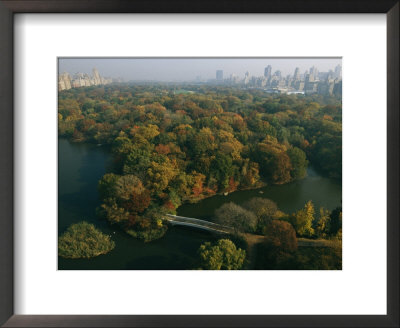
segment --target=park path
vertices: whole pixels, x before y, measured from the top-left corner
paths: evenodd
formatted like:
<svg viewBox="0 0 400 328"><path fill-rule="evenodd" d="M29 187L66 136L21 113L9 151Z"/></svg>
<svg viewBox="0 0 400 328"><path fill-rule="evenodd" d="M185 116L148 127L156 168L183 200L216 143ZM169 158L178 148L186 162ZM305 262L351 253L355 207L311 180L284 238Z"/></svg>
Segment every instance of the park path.
<svg viewBox="0 0 400 328"><path fill-rule="evenodd" d="M258 247L257 246L261 243L265 242L266 239L265 236L248 233L244 233L243 235L246 240L248 245L247 249L248 255L248 261L247 265L245 269L250 270L254 269L256 262L255 264L257 257L257 251Z"/></svg>

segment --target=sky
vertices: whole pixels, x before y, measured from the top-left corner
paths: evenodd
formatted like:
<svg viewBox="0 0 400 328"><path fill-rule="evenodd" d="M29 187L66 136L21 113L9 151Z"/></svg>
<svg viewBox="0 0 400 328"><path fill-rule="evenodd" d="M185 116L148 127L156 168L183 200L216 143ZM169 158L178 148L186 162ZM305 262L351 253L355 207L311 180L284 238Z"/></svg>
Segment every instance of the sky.
<svg viewBox="0 0 400 328"><path fill-rule="evenodd" d="M228 78L232 74L236 74L242 79L247 71L253 76L262 76L264 73L264 68L268 65L272 65L272 73L279 69L282 73L282 76L293 74L296 67L300 67L300 74L308 70L313 66L317 67L320 72L326 72L341 63L341 58L226 58L59 58L59 73L67 72L72 75L78 72L92 74L93 67L97 68L101 76L115 78L122 78L126 81L192 81L199 77L203 80L216 79L216 70L223 70L223 74L224 78Z"/></svg>

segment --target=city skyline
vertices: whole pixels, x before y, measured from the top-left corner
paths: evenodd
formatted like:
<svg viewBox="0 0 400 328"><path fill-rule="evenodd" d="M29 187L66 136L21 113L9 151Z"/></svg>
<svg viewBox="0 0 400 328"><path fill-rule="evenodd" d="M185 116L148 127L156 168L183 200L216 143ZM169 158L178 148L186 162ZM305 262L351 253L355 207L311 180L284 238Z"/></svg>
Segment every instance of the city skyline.
<svg viewBox="0 0 400 328"><path fill-rule="evenodd" d="M323 95L341 95L342 89L342 68L341 64L337 64L334 69L330 68L327 72L321 71L314 65L307 69L302 73L297 65L292 74L283 75L281 69L273 70L271 65L265 66L263 76L255 75L251 75L247 70L243 77L237 74L231 73L228 77L224 77L224 71L220 69L216 70L214 78L205 80L197 75L195 79L183 81L180 81L184 83L200 83L238 86L244 88L258 88L270 93L303 94L310 94L317 93ZM80 87L109 84L115 82L126 82L121 78L116 78L104 77L100 75L98 70L94 66L92 76L88 73L78 72L72 75L66 72L59 73L58 90L61 91ZM153 79L131 80L131 82L146 82L157 83L161 82L159 76ZM170 79L169 78L167 83L181 83ZM154 67L148 68L149 72L155 71ZM175 66L176 71L181 67ZM190 59L190 63L196 60ZM283 60L280 61L282 67ZM180 60L181 63L186 61ZM297 60L296 64L300 64ZM198 59L203 61L205 59Z"/></svg>
<svg viewBox="0 0 400 328"><path fill-rule="evenodd" d="M155 81L168 82L199 81L216 80L216 70L223 71L223 78L226 79L233 75L243 78L248 71L250 76L264 76L266 67L271 66L271 71L273 75L277 70L281 72L282 76L293 75L298 67L299 74L303 74L314 66L321 72L334 71L336 66L341 64L341 58L107 58L106 58L59 58L59 74L66 72L72 75L78 72L90 75L94 67L101 71L103 76L114 78L121 78L127 81Z"/></svg>

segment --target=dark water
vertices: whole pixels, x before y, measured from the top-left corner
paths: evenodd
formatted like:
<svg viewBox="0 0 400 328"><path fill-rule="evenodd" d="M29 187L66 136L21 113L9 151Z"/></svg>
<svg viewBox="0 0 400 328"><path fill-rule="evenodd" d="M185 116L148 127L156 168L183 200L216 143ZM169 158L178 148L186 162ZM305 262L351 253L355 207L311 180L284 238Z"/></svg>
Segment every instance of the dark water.
<svg viewBox="0 0 400 328"><path fill-rule="evenodd" d="M145 270L154 269L166 270L183 269L192 269L196 267L195 259L197 250L204 241L213 240L214 236L208 233L180 227L172 227L163 238L149 243L144 243L133 238L122 231L110 226L104 221L97 218L95 214L96 207L100 205L97 192L97 184L111 162L111 156L108 150L94 145L82 144L71 144L67 140L59 139L59 174L58 233L60 234L71 224L84 220L94 224L105 233L112 236L117 246L110 253L90 259L58 259L58 268L64 270L127 270L141 269Z"/></svg>
<svg viewBox="0 0 400 328"><path fill-rule="evenodd" d="M111 156L107 148L86 144L71 144L67 140L59 139L59 204L58 233L61 234L69 225L83 220L93 223L106 234L111 235L116 244L115 249L109 253L92 259L81 259L75 260L59 258L58 267L64 270L135 270L140 269L144 270L155 269L165 270L192 269L196 267L196 251L204 241L213 240L214 236L206 232L180 227L171 227L163 238L149 243L144 243L133 238L114 227L109 226L106 222L98 219L95 214L96 207L100 205L97 192L97 182L107 170L111 163ZM210 218L215 210L225 202L232 201L239 204L253 197L266 197L275 201L283 212L292 212L302 207L306 201L313 200L316 207L323 206L330 209L340 205L341 195L341 184L320 176L314 170L309 170L308 177L301 181L281 186L268 186L258 190L240 191L232 193L227 196L216 196L204 200L196 204L188 204L181 206L178 210L178 215L200 218Z"/></svg>
<svg viewBox="0 0 400 328"><path fill-rule="evenodd" d="M305 179L287 184L283 185L273 185L254 190L236 191L226 196L220 195L205 199L195 204L186 204L178 208L178 215L203 219L210 219L216 209L226 202L233 202L239 205L254 197L259 197L268 198L276 202L280 210L286 213L291 213L303 207L308 200L312 200L316 208L316 212L319 211L319 206L331 210L341 205L341 198L342 188L339 182L319 175L311 168L309 168Z"/></svg>

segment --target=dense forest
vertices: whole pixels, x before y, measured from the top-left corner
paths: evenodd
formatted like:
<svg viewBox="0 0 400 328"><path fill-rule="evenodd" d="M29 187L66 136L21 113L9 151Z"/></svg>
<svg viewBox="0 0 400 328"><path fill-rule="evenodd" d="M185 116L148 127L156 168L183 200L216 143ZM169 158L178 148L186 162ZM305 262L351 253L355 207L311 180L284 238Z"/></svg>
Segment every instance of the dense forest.
<svg viewBox="0 0 400 328"><path fill-rule="evenodd" d="M311 165L322 174L341 181L342 169L342 120L341 99L316 95L272 95L261 90L219 86L154 84L145 85L114 84L112 85L72 89L60 92L58 108L59 135L75 142L85 142L111 146L114 159L112 172L105 174L99 182L98 188L102 204L98 210L100 216L119 226L134 237L147 241L161 237L168 229L162 217L168 213L174 214L177 208L185 202L195 202L218 193L225 193L272 184L284 184L305 177L307 166ZM263 234L268 234L264 227L271 226L271 218L283 223L274 230L293 228L298 237L317 238L337 236L342 224L334 231L324 227L333 215L322 208L316 220L312 212L312 220L306 219L310 212L311 203L294 214L286 214L276 210L273 215L257 217L256 211L244 224L246 231ZM226 218L222 208L216 212L216 220ZM224 248L231 247L225 241Z"/></svg>

